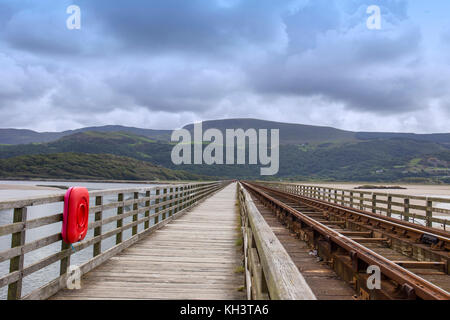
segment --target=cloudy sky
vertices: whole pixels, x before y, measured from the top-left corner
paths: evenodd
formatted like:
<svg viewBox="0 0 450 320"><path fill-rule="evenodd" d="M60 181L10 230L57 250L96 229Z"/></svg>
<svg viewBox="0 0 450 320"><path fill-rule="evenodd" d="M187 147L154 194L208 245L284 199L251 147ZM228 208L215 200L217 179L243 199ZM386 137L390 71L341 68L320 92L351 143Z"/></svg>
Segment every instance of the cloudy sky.
<svg viewBox="0 0 450 320"><path fill-rule="evenodd" d="M56 131L94 125L117 124L148 128L173 129L193 121L222 118L247 117L308 124L333 126L344 129L366 131L450 132L450 0L133 0L121 1L99 0L0 0L0 127L27 128L42 131ZM81 30L69 30L66 26L67 6L77 4L81 10ZM381 30L367 29L367 7L375 4L381 8Z"/></svg>

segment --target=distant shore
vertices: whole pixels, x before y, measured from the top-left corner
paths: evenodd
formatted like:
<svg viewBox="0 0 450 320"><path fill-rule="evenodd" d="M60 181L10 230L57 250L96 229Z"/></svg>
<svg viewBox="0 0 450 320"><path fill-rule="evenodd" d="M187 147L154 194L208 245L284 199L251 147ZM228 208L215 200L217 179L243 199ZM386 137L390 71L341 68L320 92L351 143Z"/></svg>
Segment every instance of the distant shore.
<svg viewBox="0 0 450 320"><path fill-rule="evenodd" d="M40 186L34 185L16 184L0 184L0 190L49 190L53 191L57 190L61 190L61 189L54 186Z"/></svg>
<svg viewBox="0 0 450 320"><path fill-rule="evenodd" d="M450 185L436 184L406 184L400 183L395 185L403 189L385 189L383 188L377 189L373 187L379 184L375 183L371 183L371 188L367 189L354 189L360 187L367 183L343 182L328 183L322 182L313 183L309 182L295 182L295 183L313 186L317 186L334 188L341 189L355 190L355 192L360 191L371 191L373 192L379 190L379 192L395 194L399 194L415 196L425 196L446 197L450 197ZM387 183L380 183L379 186L385 186Z"/></svg>

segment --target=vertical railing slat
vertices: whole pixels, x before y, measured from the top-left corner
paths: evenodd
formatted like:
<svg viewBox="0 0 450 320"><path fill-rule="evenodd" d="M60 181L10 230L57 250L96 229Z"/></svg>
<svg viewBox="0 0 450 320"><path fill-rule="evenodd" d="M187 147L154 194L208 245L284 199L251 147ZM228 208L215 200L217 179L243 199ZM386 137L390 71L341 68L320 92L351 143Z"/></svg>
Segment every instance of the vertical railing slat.
<svg viewBox="0 0 450 320"><path fill-rule="evenodd" d="M123 237L123 233L122 231L116 234L116 245L122 243ZM117 215L122 215L124 211L124 207L122 203L117 209ZM123 225L123 219L119 219L116 224L117 228L121 228ZM118 196L118 202L123 202L124 198L124 194L123 193L119 193Z"/></svg>
<svg viewBox="0 0 450 320"><path fill-rule="evenodd" d="M93 245L93 257L98 256L101 252L101 241L98 242ZM103 211L99 211L95 212L95 221L101 221L103 218ZM101 225L95 228L94 229L94 237L100 236L102 233L102 227ZM103 198L102 196L99 196L95 197L95 205L100 207L103 203Z"/></svg>
<svg viewBox="0 0 450 320"><path fill-rule="evenodd" d="M410 201L409 198L405 198L404 201L404 217L403 215L404 221L409 221L409 205Z"/></svg>
<svg viewBox="0 0 450 320"><path fill-rule="evenodd" d="M163 212L164 211L162 215L162 220L165 220L166 218L167 212L166 214L165 210L167 207L167 206L165 203L162 207ZM164 198L163 196L163 202L166 202L167 200L167 195L166 197L167 192L167 188L166 187L164 188L163 189Z"/></svg>
<svg viewBox="0 0 450 320"><path fill-rule="evenodd" d="M390 194L387 198L387 209L386 213L388 217L391 217L392 213L392 197Z"/></svg>
<svg viewBox="0 0 450 320"><path fill-rule="evenodd" d="M359 200L360 206L360 210L364 210L364 193L360 192L359 195L360 193L360 202Z"/></svg>
<svg viewBox="0 0 450 320"><path fill-rule="evenodd" d="M433 224L432 219L433 214L432 210L433 202L427 199L426 204L426 224L428 227L432 227Z"/></svg>
<svg viewBox="0 0 450 320"><path fill-rule="evenodd" d="M138 230L138 225L136 225L132 227L132 236L136 235ZM136 212L133 216L132 221L134 222L138 221L138 213ZM134 197L133 197L136 202L139 198L139 194L138 192L134 192ZM133 204L133 211L138 210L138 204L137 202Z"/></svg>
<svg viewBox="0 0 450 320"><path fill-rule="evenodd" d="M376 210L377 198L376 194L372 194L372 206L371 204L372 213L376 213Z"/></svg>
<svg viewBox="0 0 450 320"><path fill-rule="evenodd" d="M144 224L144 229L148 229L150 225L150 221L148 219ZM151 203L150 199L148 199L145 203L145 207L148 208L150 207ZM151 192L150 191L146 191L145 197L148 198L150 198L151 194ZM149 217L150 215L150 210L146 210L145 213L145 217Z"/></svg>
<svg viewBox="0 0 450 320"><path fill-rule="evenodd" d="M11 239L11 248L23 246L25 244L26 236L26 230L25 225L27 218L27 207L21 208L15 208L14 213L13 222L16 223L22 222L24 225L23 229L20 231L12 234ZM22 293L22 289L23 279L21 274L19 280L8 285L8 300L17 300L21 299ZM10 273L17 271L22 272L24 265L24 254L22 249L20 255L10 259Z"/></svg>
<svg viewBox="0 0 450 320"><path fill-rule="evenodd" d="M158 187L155 192L157 199L155 199L155 203L157 206L155 208L155 215L154 222L155 224L159 223L159 215L160 207L158 205L160 201L159 197L160 193L160 189Z"/></svg>

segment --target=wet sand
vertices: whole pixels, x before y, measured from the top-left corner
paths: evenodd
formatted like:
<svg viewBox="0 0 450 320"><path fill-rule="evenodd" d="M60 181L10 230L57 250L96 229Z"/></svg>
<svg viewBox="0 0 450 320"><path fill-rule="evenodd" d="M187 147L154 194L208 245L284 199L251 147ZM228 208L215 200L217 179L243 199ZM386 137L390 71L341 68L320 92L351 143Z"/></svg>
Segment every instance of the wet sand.
<svg viewBox="0 0 450 320"><path fill-rule="evenodd" d="M429 185L407 184L387 183L383 183L377 184L373 183L309 183L297 182L300 184L333 188L344 189L353 189L356 187L364 185L392 186L399 186L407 189L358 189L356 190L367 191L394 194L411 195L418 196L432 196L437 197L450 198L450 185Z"/></svg>
<svg viewBox="0 0 450 320"><path fill-rule="evenodd" d="M35 196L43 196L58 193L64 191L59 188L53 187L40 186L23 184L6 184L0 183L0 201L2 201L14 199L18 199L26 197Z"/></svg>
<svg viewBox="0 0 450 320"><path fill-rule="evenodd" d="M51 191L58 190L62 190L60 189L55 187L51 187L37 186L31 185L7 184L0 184L0 190L47 190Z"/></svg>

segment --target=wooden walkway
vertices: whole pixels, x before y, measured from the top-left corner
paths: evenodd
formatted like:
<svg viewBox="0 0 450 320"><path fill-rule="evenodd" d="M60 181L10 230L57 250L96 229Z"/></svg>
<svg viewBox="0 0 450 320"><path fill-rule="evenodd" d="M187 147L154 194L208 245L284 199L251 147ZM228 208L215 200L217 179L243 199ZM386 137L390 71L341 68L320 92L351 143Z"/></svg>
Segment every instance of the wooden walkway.
<svg viewBox="0 0 450 320"><path fill-rule="evenodd" d="M124 251L82 277L80 290L62 290L50 299L245 299L244 275L236 270L242 263L242 254L236 244L240 231L238 227L238 208L236 204L236 184L233 183L198 205L185 214Z"/></svg>

